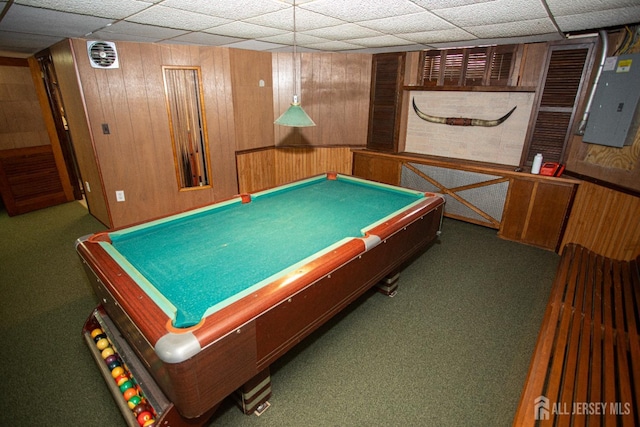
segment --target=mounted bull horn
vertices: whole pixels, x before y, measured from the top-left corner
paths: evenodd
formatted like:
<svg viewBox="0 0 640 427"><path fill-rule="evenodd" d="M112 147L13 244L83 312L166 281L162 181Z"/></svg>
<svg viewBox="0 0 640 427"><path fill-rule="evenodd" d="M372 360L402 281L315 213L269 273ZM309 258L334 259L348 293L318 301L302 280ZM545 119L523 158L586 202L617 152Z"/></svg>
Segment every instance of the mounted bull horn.
<svg viewBox="0 0 640 427"><path fill-rule="evenodd" d="M502 117L496 120L489 120L466 118L446 118L428 115L420 111L416 105L414 98L413 100L413 107L417 115L422 119L429 122L458 126L474 126L493 127L499 125L509 118L517 106L513 107L509 112Z"/></svg>

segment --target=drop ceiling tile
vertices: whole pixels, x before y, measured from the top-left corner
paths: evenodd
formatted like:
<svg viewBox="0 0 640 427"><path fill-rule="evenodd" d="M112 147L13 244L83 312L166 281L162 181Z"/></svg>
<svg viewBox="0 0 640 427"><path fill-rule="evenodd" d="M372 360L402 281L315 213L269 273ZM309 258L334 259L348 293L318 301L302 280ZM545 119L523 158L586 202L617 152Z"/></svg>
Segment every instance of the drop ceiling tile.
<svg viewBox="0 0 640 427"><path fill-rule="evenodd" d="M128 16L139 12L150 6L149 2L134 0L86 0L80 1L58 0L16 0L15 3L29 6L85 15L90 16L95 16L114 19L123 19Z"/></svg>
<svg viewBox="0 0 640 427"><path fill-rule="evenodd" d="M232 20L241 20L274 12L284 9L291 9L291 6L283 2L272 0L263 0L259 1L251 0L217 0L213 1L191 0L166 0L161 4L168 7L205 14Z"/></svg>
<svg viewBox="0 0 640 427"><path fill-rule="evenodd" d="M632 24L640 22L640 5L605 11L597 11L571 15L565 15L556 17L556 21L561 30L565 32L602 28L624 24Z"/></svg>
<svg viewBox="0 0 640 427"><path fill-rule="evenodd" d="M557 41L564 38L561 34L555 32L553 33L530 36L507 38L498 38L476 39L469 41L451 41L439 43L434 43L430 44L431 47L439 49L444 48L469 47L492 45L517 44L522 43L531 43L553 41Z"/></svg>
<svg viewBox="0 0 640 427"><path fill-rule="evenodd" d="M330 41L328 42L315 44L306 46L308 48L314 49L322 51L334 51L349 50L362 49L363 46L353 44L340 41Z"/></svg>
<svg viewBox="0 0 640 427"><path fill-rule="evenodd" d="M338 25L343 23L343 21L335 18L325 16L321 14L310 11L296 8L296 30L300 31ZM258 25L273 27L289 31L293 31L293 11L291 7L289 9L250 18L245 21L251 23Z"/></svg>
<svg viewBox="0 0 640 427"><path fill-rule="evenodd" d="M226 47L242 49L250 50L263 51L269 51L278 49L284 47L284 46L272 43L270 43L254 40L246 40L239 42L226 45Z"/></svg>
<svg viewBox="0 0 640 427"><path fill-rule="evenodd" d="M292 32L288 32L280 35L262 38L260 40L266 42L292 46L294 41ZM326 42L330 41L330 40L301 33L296 33L296 46L305 46L309 44L314 44Z"/></svg>
<svg viewBox="0 0 640 427"><path fill-rule="evenodd" d="M183 35L175 37L165 41L170 43L185 44L191 44L204 45L219 46L244 41L244 39L224 36L202 32L190 32Z"/></svg>
<svg viewBox="0 0 640 427"><path fill-rule="evenodd" d="M602 11L611 11L617 13L623 13L622 9L628 7L635 7L639 6L639 0L582 0L578 1L556 0L546 0L547 3L552 14L556 17L571 15L577 15Z"/></svg>
<svg viewBox="0 0 640 427"><path fill-rule="evenodd" d="M323 15L343 20L349 22L356 22L384 18L388 16L401 15L423 12L425 10L418 6L413 2L409 0L379 1L361 0L340 1L329 0L318 0L300 5L301 9L314 11Z"/></svg>
<svg viewBox="0 0 640 427"><path fill-rule="evenodd" d="M474 4L487 3L495 0L413 0L416 4L430 10L445 9L449 8L469 5Z"/></svg>
<svg viewBox="0 0 640 427"><path fill-rule="evenodd" d="M529 35L545 34L554 32L556 29L550 19L535 19L531 20L518 22L511 22L489 25L485 25L474 27L468 27L467 31L473 34L478 38L498 38L515 37Z"/></svg>
<svg viewBox="0 0 640 427"><path fill-rule="evenodd" d="M155 5L137 14L128 17L127 21L176 29L199 31L226 23L231 22L230 20L178 9L169 8L161 5Z"/></svg>
<svg viewBox="0 0 640 427"><path fill-rule="evenodd" d="M464 28L471 26L490 25L511 22L523 21L544 18L548 18L548 14L540 1L520 0L495 0L495 1L437 10L433 12L454 25Z"/></svg>
<svg viewBox="0 0 640 427"><path fill-rule="evenodd" d="M420 12L415 14L391 17L359 22L359 25L381 32L389 34L412 33L427 30L444 30L454 28L451 24L430 12Z"/></svg>
<svg viewBox="0 0 640 427"><path fill-rule="evenodd" d="M384 47L393 46L410 45L415 44L411 41L406 40L390 35L380 35L382 36L355 39L343 40L346 42L355 44L366 47Z"/></svg>
<svg viewBox="0 0 640 427"><path fill-rule="evenodd" d="M425 31L414 33L402 34L402 38L415 42L413 43L430 45L430 44L447 42L468 41L477 39L477 37L459 28L451 28L453 29L443 30Z"/></svg>
<svg viewBox="0 0 640 427"><path fill-rule="evenodd" d="M33 53L42 50L42 46L50 46L58 42L63 39L62 37L17 33L9 31L0 31L0 43L1 49L11 51L26 53Z"/></svg>
<svg viewBox="0 0 640 427"><path fill-rule="evenodd" d="M285 33L286 31L278 29L255 25L240 21L235 21L224 25L214 26L204 29L205 32L214 34L244 38L261 38L279 35Z"/></svg>
<svg viewBox="0 0 640 427"><path fill-rule="evenodd" d="M54 36L59 36L63 38L70 37L80 37L87 33L94 31L112 23L112 20L49 10L19 5L12 5L9 10L2 20L0 28L5 31L12 31L18 33L22 33L26 28L30 28L34 34Z"/></svg>
<svg viewBox="0 0 640 427"><path fill-rule="evenodd" d="M179 30L148 25L125 21L119 21L95 33L92 37L98 33L102 35L117 34L120 40L126 39L127 35L156 40L161 40L176 37L188 32L184 30Z"/></svg>
<svg viewBox="0 0 640 427"><path fill-rule="evenodd" d="M324 38L330 40L341 40L362 38L369 37L375 37L383 35L382 33L351 23L345 23L345 24L306 31L303 33L313 36Z"/></svg>

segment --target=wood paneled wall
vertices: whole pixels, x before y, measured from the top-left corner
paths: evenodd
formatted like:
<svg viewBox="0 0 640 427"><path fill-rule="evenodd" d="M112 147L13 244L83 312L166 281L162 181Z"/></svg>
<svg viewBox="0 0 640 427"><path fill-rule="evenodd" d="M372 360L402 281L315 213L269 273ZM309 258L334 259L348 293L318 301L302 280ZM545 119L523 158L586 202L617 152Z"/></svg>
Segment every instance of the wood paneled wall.
<svg viewBox="0 0 640 427"><path fill-rule="evenodd" d="M352 156L350 147L285 147L238 153L236 157L240 193L252 192L330 171L350 175L352 168Z"/></svg>
<svg viewBox="0 0 640 427"><path fill-rule="evenodd" d="M640 255L640 197L635 196L587 182L582 182L579 187L564 236L562 246L571 243L577 243L599 254L616 259L630 260Z"/></svg>
<svg viewBox="0 0 640 427"><path fill-rule="evenodd" d="M350 172L350 155L340 154L343 160L336 166L317 152L315 147L364 146L366 141L370 78L371 55L318 53L303 54L301 72L303 105L318 125L309 129L296 129L274 126L273 121L291 101L293 93L292 55L228 49L215 47L116 42L120 67L116 69L96 69L91 67L86 54L86 40L74 39L66 42L74 60L69 63L63 55L57 56L64 74L65 85L71 86L75 76L77 88L65 90L76 113L69 114L74 144L83 146L80 160L90 166L81 171L84 180L102 195L104 208L96 216L110 226L117 227L216 201L237 194L239 182L253 189L274 185L329 169ZM162 72L162 65L202 67L204 101L213 178L213 187L179 191L176 182ZM283 158L278 151L268 154L258 151L235 162L235 152L291 144L299 146L294 157L289 150ZM125 191L125 202L117 202L114 193L119 190ZM110 134L103 133L103 124L108 125Z"/></svg>
<svg viewBox="0 0 640 427"><path fill-rule="evenodd" d="M316 124L316 127L300 128L275 127L275 146L305 145L317 147L346 145L353 146L365 146L367 139L372 56L367 54L322 53L301 53L300 58L300 70L301 90L297 93L303 108ZM293 57L292 53L273 53L273 101L274 119L280 116L290 105L294 92L294 78Z"/></svg>
<svg viewBox="0 0 640 427"><path fill-rule="evenodd" d="M93 145L91 132L82 96L82 89L79 85L72 48L70 41L63 41L51 47L50 51L55 67L59 85L62 96L70 134L74 145L74 151L78 164L80 174L84 183L84 195L90 213L108 227L112 224L108 208L101 177Z"/></svg>
<svg viewBox="0 0 640 427"><path fill-rule="evenodd" d="M116 44L120 67L116 69L96 69L91 67L86 54L86 40L75 39L71 41L86 110L86 116L111 219L111 225L117 227L201 205L236 194L237 188L234 154L236 150L229 52L227 48L120 42ZM163 65L201 66L205 118L207 125L213 186L179 191L176 179L173 152L171 143L162 69ZM115 194L118 189L125 192L125 202L117 202ZM103 123L108 125L110 133L105 135L102 130ZM92 143L83 139L79 141L72 135L75 143Z"/></svg>
<svg viewBox="0 0 640 427"><path fill-rule="evenodd" d="M233 101L236 141L237 150L245 150L263 147L272 147L274 143L274 123L272 71L272 54L268 52L263 52L235 49L231 49L230 53L233 93Z"/></svg>

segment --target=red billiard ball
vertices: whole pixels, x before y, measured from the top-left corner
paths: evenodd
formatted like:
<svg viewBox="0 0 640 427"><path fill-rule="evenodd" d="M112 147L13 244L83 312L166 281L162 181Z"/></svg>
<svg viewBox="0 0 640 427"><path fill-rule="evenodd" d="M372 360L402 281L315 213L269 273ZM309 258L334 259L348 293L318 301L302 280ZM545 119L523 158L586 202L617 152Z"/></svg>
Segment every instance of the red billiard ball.
<svg viewBox="0 0 640 427"><path fill-rule="evenodd" d="M145 423L150 420L153 419L153 415L151 412L147 411L143 411L137 416L137 420L140 425L140 426L144 426Z"/></svg>

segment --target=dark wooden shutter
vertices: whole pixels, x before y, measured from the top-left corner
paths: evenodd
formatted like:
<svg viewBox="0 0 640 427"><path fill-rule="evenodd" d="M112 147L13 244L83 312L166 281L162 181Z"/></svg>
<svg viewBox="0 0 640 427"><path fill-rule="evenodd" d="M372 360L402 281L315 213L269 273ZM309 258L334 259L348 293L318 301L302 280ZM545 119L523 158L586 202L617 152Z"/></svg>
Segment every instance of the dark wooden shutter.
<svg viewBox="0 0 640 427"><path fill-rule="evenodd" d="M464 49L455 49L453 50L446 50L445 53L444 76L443 84L455 86L461 85L462 78L464 70Z"/></svg>
<svg viewBox="0 0 640 427"><path fill-rule="evenodd" d="M475 49L469 49L467 53L466 60L464 78L464 86L479 86L484 84L487 65L487 48L477 48Z"/></svg>
<svg viewBox="0 0 640 427"><path fill-rule="evenodd" d="M492 49L490 62L489 81L489 86L507 86L512 73L515 53L516 49L516 45L504 45L502 46L497 46Z"/></svg>
<svg viewBox="0 0 640 427"><path fill-rule="evenodd" d="M421 85L425 87L442 86L508 86L513 72L513 65L517 45L496 46L472 48L423 51L420 62Z"/></svg>
<svg viewBox="0 0 640 427"><path fill-rule="evenodd" d="M393 152L397 151L400 122L401 102L403 90L405 53L391 53L373 55L368 137L367 148L380 151Z"/></svg>
<svg viewBox="0 0 640 427"><path fill-rule="evenodd" d="M583 77L593 45L589 45L551 46L547 58L547 69L537 111L536 119L531 134L526 155L521 162L523 166L530 166L536 153L542 153L544 161L555 162L562 162L565 148L571 132L578 96L583 84Z"/></svg>
<svg viewBox="0 0 640 427"><path fill-rule="evenodd" d="M436 50L432 50L428 51L423 51L422 68L422 86L434 86L438 85L441 72L441 63L442 51Z"/></svg>

